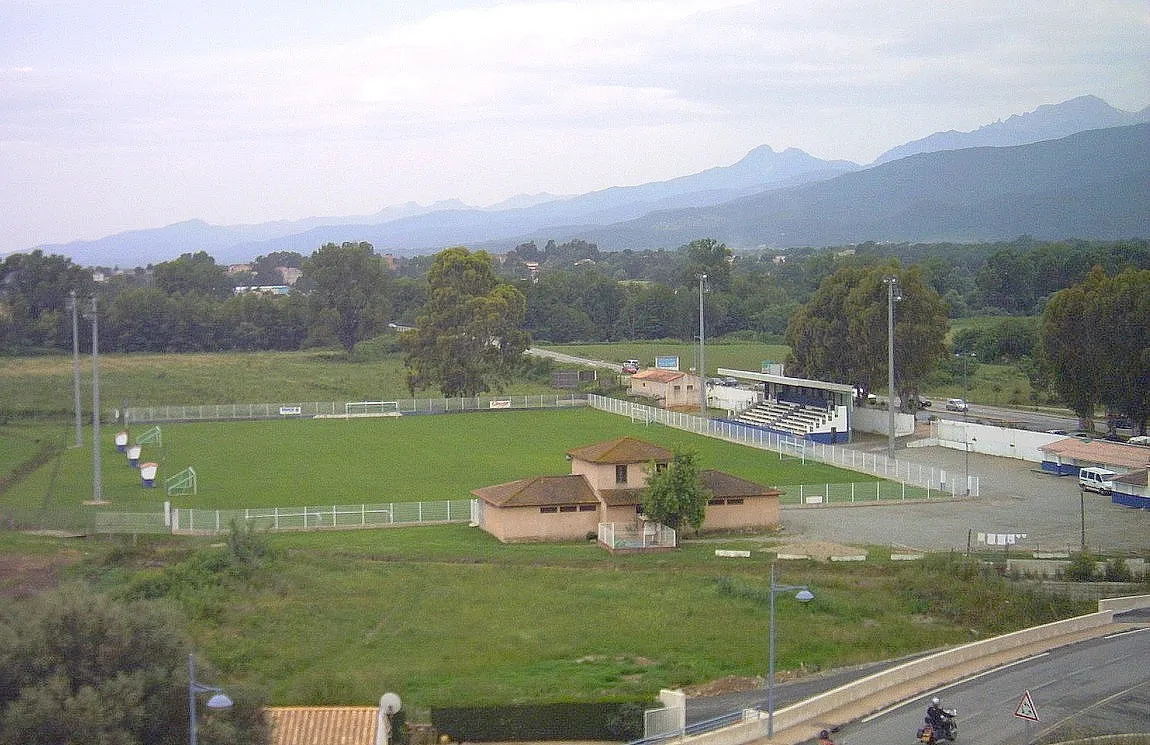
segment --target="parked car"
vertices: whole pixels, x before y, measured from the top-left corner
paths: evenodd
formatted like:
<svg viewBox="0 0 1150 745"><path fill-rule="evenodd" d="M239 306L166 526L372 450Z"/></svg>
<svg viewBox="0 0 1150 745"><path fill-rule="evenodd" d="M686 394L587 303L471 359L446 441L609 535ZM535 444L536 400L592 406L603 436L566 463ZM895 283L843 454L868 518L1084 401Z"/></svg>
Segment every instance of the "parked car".
<svg viewBox="0 0 1150 745"><path fill-rule="evenodd" d="M721 385L727 387L738 387L739 383L738 379L730 376L726 376L721 379Z"/></svg>
<svg viewBox="0 0 1150 745"><path fill-rule="evenodd" d="M949 398L945 406L946 410L958 412L965 412L969 410L969 405L964 399L958 398Z"/></svg>
<svg viewBox="0 0 1150 745"><path fill-rule="evenodd" d="M622 368L622 372L625 374L633 374L639 371L640 367L640 361L637 359L629 359L624 361Z"/></svg>
<svg viewBox="0 0 1150 745"><path fill-rule="evenodd" d="M932 401L923 397L919 397L918 404L919 409L926 409L932 407Z"/></svg>
<svg viewBox="0 0 1150 745"><path fill-rule="evenodd" d="M1082 491L1094 491L1104 495L1110 495L1113 488L1113 480L1117 475L1115 471L1099 467L1087 467L1079 470L1079 486Z"/></svg>

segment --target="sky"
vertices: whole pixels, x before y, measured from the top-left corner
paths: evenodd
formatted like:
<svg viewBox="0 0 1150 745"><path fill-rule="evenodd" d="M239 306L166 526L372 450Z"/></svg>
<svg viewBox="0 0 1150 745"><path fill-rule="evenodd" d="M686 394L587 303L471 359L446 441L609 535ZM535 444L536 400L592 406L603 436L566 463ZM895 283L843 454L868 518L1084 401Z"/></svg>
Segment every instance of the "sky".
<svg viewBox="0 0 1150 745"><path fill-rule="evenodd" d="M1150 106L1150 4L1144 0L879 0L606 0L503 2L492 0L342 0L338 2L242 0L0 0L0 254L198 218L219 225L373 213L389 205L456 198L483 207L522 194L567 195L667 179L736 162L754 147L798 148L818 157L867 163L889 148L944 130L966 131L1044 105L1092 94L1127 112Z"/></svg>

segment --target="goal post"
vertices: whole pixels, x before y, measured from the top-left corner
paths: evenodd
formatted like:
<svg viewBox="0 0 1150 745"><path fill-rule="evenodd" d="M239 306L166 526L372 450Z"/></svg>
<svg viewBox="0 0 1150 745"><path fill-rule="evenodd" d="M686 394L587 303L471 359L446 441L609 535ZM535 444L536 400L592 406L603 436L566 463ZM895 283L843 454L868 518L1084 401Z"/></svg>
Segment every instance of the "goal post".
<svg viewBox="0 0 1150 745"><path fill-rule="evenodd" d="M198 481L195 469L190 466L183 471L165 479L164 482L165 489L168 496L173 496L194 495L198 494Z"/></svg>
<svg viewBox="0 0 1150 745"><path fill-rule="evenodd" d="M150 429L142 433L135 438L136 445L153 444L158 447L162 447L162 432L160 426L155 426Z"/></svg>
<svg viewBox="0 0 1150 745"><path fill-rule="evenodd" d="M398 403L395 401L361 401L357 402L345 402L345 418L394 415L398 413Z"/></svg>

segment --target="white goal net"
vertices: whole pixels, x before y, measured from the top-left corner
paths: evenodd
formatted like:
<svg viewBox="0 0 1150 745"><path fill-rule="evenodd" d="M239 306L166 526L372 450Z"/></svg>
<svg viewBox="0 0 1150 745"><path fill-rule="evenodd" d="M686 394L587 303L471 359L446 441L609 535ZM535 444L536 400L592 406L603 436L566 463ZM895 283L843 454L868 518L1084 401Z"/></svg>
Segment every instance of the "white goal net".
<svg viewBox="0 0 1150 745"><path fill-rule="evenodd" d="M345 415L347 418L358 417L377 416L398 415L398 406L396 401L361 401L359 402L349 402L345 403Z"/></svg>

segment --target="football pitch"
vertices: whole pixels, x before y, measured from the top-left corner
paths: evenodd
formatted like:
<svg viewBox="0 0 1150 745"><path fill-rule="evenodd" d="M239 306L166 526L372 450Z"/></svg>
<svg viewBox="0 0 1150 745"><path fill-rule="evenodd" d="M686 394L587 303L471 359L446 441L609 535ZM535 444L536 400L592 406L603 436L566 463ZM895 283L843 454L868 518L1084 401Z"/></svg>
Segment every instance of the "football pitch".
<svg viewBox="0 0 1150 745"><path fill-rule="evenodd" d="M472 489L522 478L570 473L565 453L573 448L628 435L668 447L696 452L701 468L719 469L765 485L875 481L874 477L819 464L804 465L792 458L665 427L631 422L628 418L586 408L545 411L517 411L341 419L302 419L162 424L162 446L143 444L140 461L160 464L155 488L142 487L139 473L114 446L115 427L102 428L102 494L114 511L157 512L167 499L176 507L230 509L469 499ZM92 454L90 446L63 451L57 463L48 464L8 496L28 505L38 503L58 509L77 505L92 494ZM196 470L198 485L197 494L167 497L162 481L190 467ZM129 433L133 439L150 424Z"/></svg>

